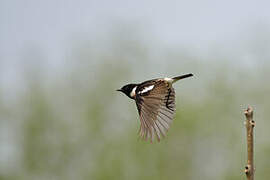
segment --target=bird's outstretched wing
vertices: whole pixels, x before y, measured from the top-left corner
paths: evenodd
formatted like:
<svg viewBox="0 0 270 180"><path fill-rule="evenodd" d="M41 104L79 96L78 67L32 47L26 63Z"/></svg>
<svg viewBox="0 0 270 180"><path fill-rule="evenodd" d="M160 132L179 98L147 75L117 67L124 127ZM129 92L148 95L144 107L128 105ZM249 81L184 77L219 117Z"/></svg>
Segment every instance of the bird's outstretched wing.
<svg viewBox="0 0 270 180"><path fill-rule="evenodd" d="M153 141L156 137L159 142L162 136L165 136L169 128L174 116L176 107L175 106L175 91L167 81L161 79L155 81L149 82L138 88L135 99L140 118L141 126L140 124L139 134L142 139Z"/></svg>

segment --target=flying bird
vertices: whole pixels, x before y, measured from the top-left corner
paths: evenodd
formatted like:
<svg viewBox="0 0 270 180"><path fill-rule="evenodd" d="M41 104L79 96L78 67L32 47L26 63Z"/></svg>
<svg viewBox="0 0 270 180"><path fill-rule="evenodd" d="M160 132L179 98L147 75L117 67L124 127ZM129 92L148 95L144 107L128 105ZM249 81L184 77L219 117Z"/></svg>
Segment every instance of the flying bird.
<svg viewBox="0 0 270 180"><path fill-rule="evenodd" d="M167 132L174 117L176 109L175 100L175 91L172 84L179 80L193 76L193 74L186 74L171 78L162 78L149 80L138 84L128 84L117 90L118 91L122 92L132 99L135 100L140 119L140 125L139 134L142 139L147 140L153 141L156 137L159 142L161 137L165 137Z"/></svg>

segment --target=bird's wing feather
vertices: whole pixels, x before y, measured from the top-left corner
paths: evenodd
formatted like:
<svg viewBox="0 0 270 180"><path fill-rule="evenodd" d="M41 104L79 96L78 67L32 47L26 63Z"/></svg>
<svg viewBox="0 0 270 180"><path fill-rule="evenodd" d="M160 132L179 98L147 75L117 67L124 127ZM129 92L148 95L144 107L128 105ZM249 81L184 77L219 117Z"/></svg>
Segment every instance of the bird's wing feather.
<svg viewBox="0 0 270 180"><path fill-rule="evenodd" d="M157 80L153 85L155 86L150 90L141 94L138 93L135 98L137 107L139 112L141 124L140 127L139 134L141 138L146 140L150 139L151 143L155 139L155 135L157 139L160 142L161 136L165 136L173 119L175 112L175 90L171 87L169 83L163 80Z"/></svg>

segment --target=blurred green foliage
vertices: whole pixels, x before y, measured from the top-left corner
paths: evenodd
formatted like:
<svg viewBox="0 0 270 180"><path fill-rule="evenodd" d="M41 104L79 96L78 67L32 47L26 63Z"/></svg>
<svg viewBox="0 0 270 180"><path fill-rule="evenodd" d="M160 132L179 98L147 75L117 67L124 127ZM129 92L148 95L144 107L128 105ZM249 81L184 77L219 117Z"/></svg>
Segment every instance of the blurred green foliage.
<svg viewBox="0 0 270 180"><path fill-rule="evenodd" d="M223 63L226 61L208 61L185 54L164 50L164 60L158 59L153 54L156 48L145 47L142 42L124 36L114 39L111 43L111 48L95 49L91 41L74 42L74 46L70 55L65 62L68 66L64 67L62 73L56 74L49 78L50 70L40 66L28 67L24 80L24 90L17 95L11 106L6 106L2 100L5 95L0 93L0 109L4 127L13 134L13 142L6 138L4 144L12 144L14 155L1 161L8 164L1 164L0 179L95 179L99 180L116 179L146 179L186 179L228 180L245 179L243 171L246 161L246 143L243 111L249 103L254 106L256 126L255 131L255 153L256 179L270 179L268 170L270 163L268 156L270 152L269 132L270 85L262 78L270 75L268 70L270 66L264 64L255 68L242 68L232 63ZM175 119L166 138L159 143L151 143L138 140L139 119L134 103L114 90L129 82L137 82L165 75L170 76L179 75L187 72L195 73L195 77L175 84L177 96L177 111Z"/></svg>

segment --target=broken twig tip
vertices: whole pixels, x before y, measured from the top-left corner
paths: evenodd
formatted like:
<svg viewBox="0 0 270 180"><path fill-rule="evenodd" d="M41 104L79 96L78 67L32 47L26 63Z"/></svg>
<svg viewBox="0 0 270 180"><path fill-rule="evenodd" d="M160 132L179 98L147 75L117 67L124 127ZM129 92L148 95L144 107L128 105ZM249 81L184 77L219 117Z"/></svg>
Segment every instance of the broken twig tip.
<svg viewBox="0 0 270 180"><path fill-rule="evenodd" d="M248 118L248 117L251 118L253 117L253 108L251 106L247 106L249 107L244 111L245 116Z"/></svg>

